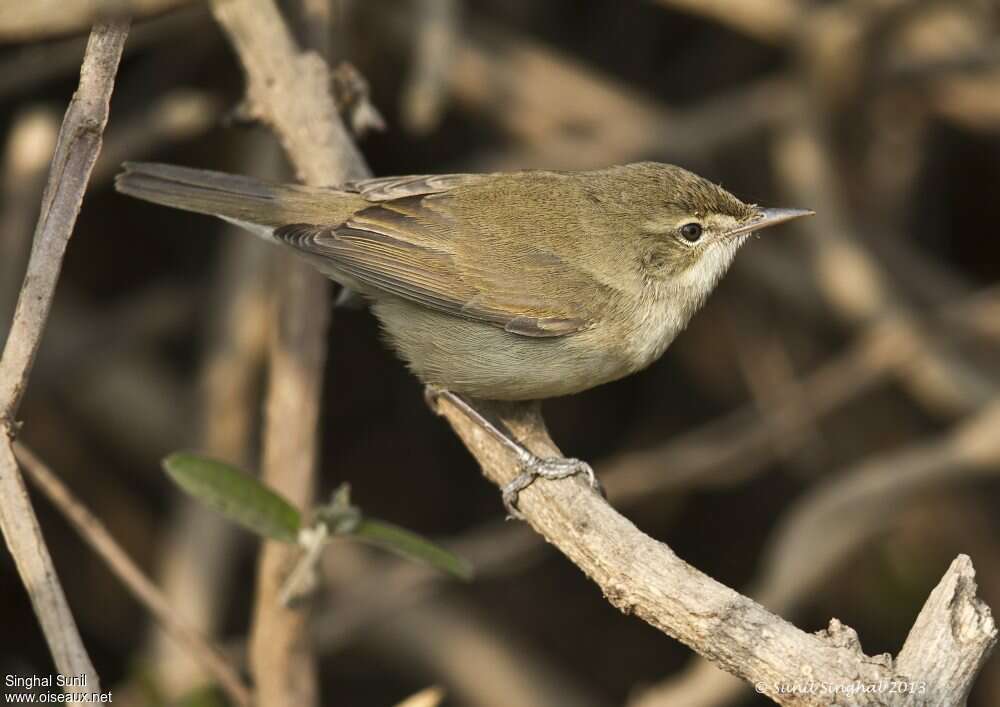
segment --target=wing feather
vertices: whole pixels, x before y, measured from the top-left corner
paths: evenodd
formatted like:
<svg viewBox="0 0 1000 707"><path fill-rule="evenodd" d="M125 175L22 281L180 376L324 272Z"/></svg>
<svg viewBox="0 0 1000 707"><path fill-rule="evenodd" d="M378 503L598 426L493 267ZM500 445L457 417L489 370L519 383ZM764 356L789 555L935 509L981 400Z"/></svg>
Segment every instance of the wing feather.
<svg viewBox="0 0 1000 707"><path fill-rule="evenodd" d="M571 334L587 327L591 322L585 302L557 303L542 301L514 283L541 277L562 279L567 291L572 283L588 291L599 286L587 274L569 266L556 254L528 246L517 251L517 258L500 257L485 239L477 238L472 226L449 211L446 191L427 193L451 183L465 184L484 175L439 175L365 181L355 186L361 194L377 203L354 214L347 222L337 225L291 224L275 229L274 237L299 250L324 259L332 269L367 286L452 315L493 325L526 337L556 337Z"/></svg>
<svg viewBox="0 0 1000 707"><path fill-rule="evenodd" d="M457 187L479 183L490 176L486 174L441 174L436 175L415 175L375 178L348 182L346 188L359 194L369 201L376 202L388 201L410 196L419 196L447 192Z"/></svg>

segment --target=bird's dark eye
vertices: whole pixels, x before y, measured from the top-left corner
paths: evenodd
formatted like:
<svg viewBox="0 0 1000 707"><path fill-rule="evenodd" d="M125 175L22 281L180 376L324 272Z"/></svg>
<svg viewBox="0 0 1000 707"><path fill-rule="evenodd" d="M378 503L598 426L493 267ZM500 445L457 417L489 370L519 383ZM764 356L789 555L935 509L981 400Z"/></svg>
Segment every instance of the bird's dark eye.
<svg viewBox="0 0 1000 707"><path fill-rule="evenodd" d="M684 239L692 243L697 241L701 237L703 230L701 225L696 222L692 222L686 224L681 227L680 232Z"/></svg>

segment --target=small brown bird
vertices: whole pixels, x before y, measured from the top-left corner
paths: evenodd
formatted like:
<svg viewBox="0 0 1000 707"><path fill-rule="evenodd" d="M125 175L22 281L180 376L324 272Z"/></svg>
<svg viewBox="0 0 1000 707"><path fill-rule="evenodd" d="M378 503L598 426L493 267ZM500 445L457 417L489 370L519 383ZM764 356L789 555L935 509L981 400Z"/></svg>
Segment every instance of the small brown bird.
<svg viewBox="0 0 1000 707"><path fill-rule="evenodd" d="M120 192L160 204L220 217L271 241L289 246L334 280L368 297L391 343L423 382L478 399L533 400L575 393L644 369L661 356L723 276L740 246L752 232L811 213L807 210L762 208L744 203L717 185L674 165L645 162L586 172L527 171L498 174L461 174L380 178L325 188L272 184L245 177L160 164L127 163L115 183ZM504 492L508 505L536 475L559 478L590 468L575 460L540 460L519 448L527 472Z"/></svg>

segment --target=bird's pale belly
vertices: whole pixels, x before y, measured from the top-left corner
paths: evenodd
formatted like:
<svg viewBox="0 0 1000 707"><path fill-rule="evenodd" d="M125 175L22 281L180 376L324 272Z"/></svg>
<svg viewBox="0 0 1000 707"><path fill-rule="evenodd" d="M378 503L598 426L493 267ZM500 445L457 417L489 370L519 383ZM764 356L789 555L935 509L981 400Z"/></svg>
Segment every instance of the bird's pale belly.
<svg viewBox="0 0 1000 707"><path fill-rule="evenodd" d="M457 318L395 299L376 301L372 309L382 322L389 341L420 379L473 397L501 400L532 400L571 394L623 377L637 370L637 363L622 346L600 346L593 341L597 330L587 330L565 337L535 338L512 334L494 326Z"/></svg>

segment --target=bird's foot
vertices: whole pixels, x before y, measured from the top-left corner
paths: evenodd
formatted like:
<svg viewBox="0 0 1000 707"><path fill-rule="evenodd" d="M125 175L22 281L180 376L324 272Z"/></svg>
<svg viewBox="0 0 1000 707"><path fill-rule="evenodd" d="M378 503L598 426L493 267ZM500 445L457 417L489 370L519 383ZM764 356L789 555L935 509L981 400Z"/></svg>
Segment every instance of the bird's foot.
<svg viewBox="0 0 1000 707"><path fill-rule="evenodd" d="M580 459L559 457L540 458L522 447L521 473L502 488L502 498L509 519L523 519L524 517L517 507L519 493L533 483L536 479L559 480L580 474L584 474L592 489L604 497L604 490L590 465Z"/></svg>
<svg viewBox="0 0 1000 707"><path fill-rule="evenodd" d="M593 489L604 497L604 491L591 466L582 460L561 457L541 458L530 451L519 441L489 420L466 399L444 388L433 385L426 385L424 390L425 400L427 404L435 413L439 412L439 402L441 398L446 398L469 418L517 457L519 465L520 474L502 488L502 498L509 518L518 519L524 518L517 508L518 494L539 478L554 480L563 479L583 473Z"/></svg>
<svg viewBox="0 0 1000 707"><path fill-rule="evenodd" d="M423 391L424 399L425 403L432 412L436 414L440 414L438 407L439 399L449 391L439 386L431 384L425 384Z"/></svg>

